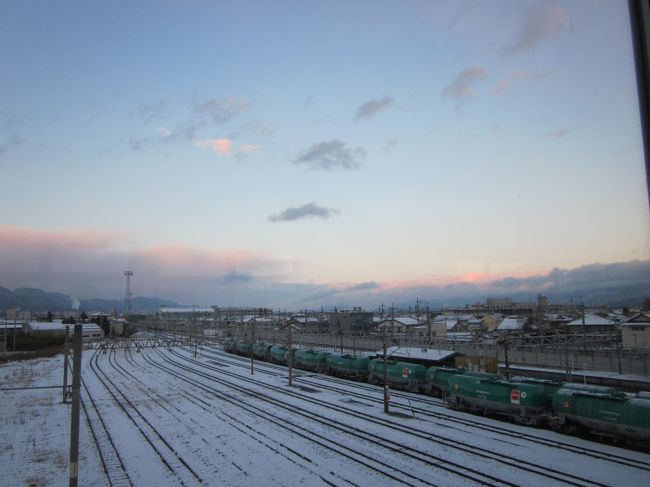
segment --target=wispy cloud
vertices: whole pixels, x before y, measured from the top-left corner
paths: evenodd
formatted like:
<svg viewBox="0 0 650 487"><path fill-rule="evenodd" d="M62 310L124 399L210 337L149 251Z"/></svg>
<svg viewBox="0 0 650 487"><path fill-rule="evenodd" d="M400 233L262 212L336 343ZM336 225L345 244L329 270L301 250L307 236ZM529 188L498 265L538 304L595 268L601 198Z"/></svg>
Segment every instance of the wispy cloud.
<svg viewBox="0 0 650 487"><path fill-rule="evenodd" d="M260 151L260 146L253 144L243 144L236 146L233 140L228 138L216 138L212 139L205 139L197 141L196 146L204 148L208 148L212 150L220 156L240 158Z"/></svg>
<svg viewBox="0 0 650 487"><path fill-rule="evenodd" d="M229 97L224 99L210 99L194 103L194 113L199 117L203 117L209 119L215 124L223 124L229 122L238 114L245 110L249 107L249 101L235 97Z"/></svg>
<svg viewBox="0 0 650 487"><path fill-rule="evenodd" d="M219 278L219 283L224 284L238 284L249 283L255 279L254 275L249 272L241 272L234 271L225 274Z"/></svg>
<svg viewBox="0 0 650 487"><path fill-rule="evenodd" d="M474 65L465 68L446 86L442 92L443 96L459 102L465 101L475 95L474 86L477 82L484 80L488 75L487 71L482 67Z"/></svg>
<svg viewBox="0 0 650 487"><path fill-rule="evenodd" d="M313 202L297 207L290 207L279 213L269 216L269 221L276 223L286 221L293 221L310 218L316 218L327 219L333 216L340 214L340 211L336 209L320 206Z"/></svg>
<svg viewBox="0 0 650 487"><path fill-rule="evenodd" d="M369 118L373 116L392 105L393 101L393 98L389 96L385 96L378 99L372 99L366 102L359 106L353 120L358 121L364 119Z"/></svg>
<svg viewBox="0 0 650 487"><path fill-rule="evenodd" d="M569 133L569 130L565 128L560 128L560 129L552 131L546 133L545 136L558 138L562 138L566 137Z"/></svg>
<svg viewBox="0 0 650 487"><path fill-rule="evenodd" d="M505 55L512 56L526 50L534 48L544 41L553 37L569 27L570 23L568 13L564 7L556 5L549 1L542 1L528 8L524 19L512 42L503 49Z"/></svg>
<svg viewBox="0 0 650 487"><path fill-rule="evenodd" d="M374 281L367 281L369 282L364 282L344 288L342 291L349 292L378 289L382 286Z"/></svg>
<svg viewBox="0 0 650 487"><path fill-rule="evenodd" d="M365 156L365 150L361 148L352 149L347 147L345 143L337 139L334 139L314 144L299 157L293 163L306 165L314 169L322 169L326 170L339 169L349 170L352 169L358 169L360 165L359 159Z"/></svg>
<svg viewBox="0 0 650 487"><path fill-rule="evenodd" d="M4 155L8 152L21 146L23 142L18 136L13 133L7 133L0 138L0 157Z"/></svg>
<svg viewBox="0 0 650 487"><path fill-rule="evenodd" d="M499 81L492 90L494 94L499 95L505 94L511 90L515 84L525 81L541 80L548 77L548 73L541 72L521 71L514 71L507 77Z"/></svg>
<svg viewBox="0 0 650 487"><path fill-rule="evenodd" d="M212 149L214 152L221 156L228 156L232 155L233 145L232 140L225 138L217 138L211 139L201 140L197 142L198 147L208 148Z"/></svg>
<svg viewBox="0 0 650 487"><path fill-rule="evenodd" d="M164 117L166 108L166 101L161 99L147 102L140 103L136 108L131 111L131 117L136 119L145 124L161 121Z"/></svg>

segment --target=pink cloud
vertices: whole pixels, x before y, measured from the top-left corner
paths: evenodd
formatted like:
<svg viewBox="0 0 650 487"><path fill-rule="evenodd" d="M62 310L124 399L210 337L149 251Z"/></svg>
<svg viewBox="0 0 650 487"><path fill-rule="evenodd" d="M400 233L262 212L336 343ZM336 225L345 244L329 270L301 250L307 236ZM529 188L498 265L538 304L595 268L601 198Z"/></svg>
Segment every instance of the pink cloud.
<svg viewBox="0 0 650 487"><path fill-rule="evenodd" d="M506 78L500 80L492 90L495 95L502 95L508 92L512 89L513 85L522 81L531 80L540 80L549 76L548 73L541 73L526 71L514 71Z"/></svg>
<svg viewBox="0 0 650 487"><path fill-rule="evenodd" d="M475 95L474 84L488 77L488 74L486 70L479 66L469 66L459 73L445 88L442 93L445 97L454 99L457 101L463 101Z"/></svg>
<svg viewBox="0 0 650 487"><path fill-rule="evenodd" d="M529 8L527 12L524 20L510 45L505 48L503 52L507 55L514 55L526 50L531 49L535 47L544 41L550 39L569 27L570 23L568 13L564 7L554 5L548 1L542 1Z"/></svg>
<svg viewBox="0 0 650 487"><path fill-rule="evenodd" d="M232 140L227 138L217 138L213 139L206 139L197 142L197 146L211 149L220 156L227 157L234 157L238 158L242 156L259 152L260 146L253 144L243 144L238 147L236 147Z"/></svg>
<svg viewBox="0 0 650 487"><path fill-rule="evenodd" d="M481 286L488 286L504 278L510 278L521 279L547 273L545 271L531 271L527 272L491 273L481 272L469 272L453 276L449 276L437 275L426 278L411 280L401 280L381 283L382 288L393 290L406 290L414 288L427 287L441 287L450 285L466 283Z"/></svg>
<svg viewBox="0 0 650 487"><path fill-rule="evenodd" d="M207 249L172 243L144 248L129 248L124 235L96 231L74 230L43 231L14 227L0 227L0 286L11 288L32 287L71 294L79 298L90 297L118 298L124 294L124 270L129 269L135 272L133 283L136 295L155 296L189 303L219 301L220 280L227 274L244 274L249 280L285 277L290 266L286 258L238 249Z"/></svg>
<svg viewBox="0 0 650 487"><path fill-rule="evenodd" d="M225 138L217 138L213 139L208 139L197 142L198 146L211 149L219 155L222 156L228 156L232 155L233 145L232 140Z"/></svg>

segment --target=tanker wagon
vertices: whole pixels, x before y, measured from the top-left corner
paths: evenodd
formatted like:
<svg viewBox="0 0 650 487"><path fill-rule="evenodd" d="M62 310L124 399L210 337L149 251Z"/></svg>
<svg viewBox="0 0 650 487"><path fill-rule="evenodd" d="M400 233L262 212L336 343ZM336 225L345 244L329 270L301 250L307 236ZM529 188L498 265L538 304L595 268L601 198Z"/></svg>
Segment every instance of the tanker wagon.
<svg viewBox="0 0 650 487"><path fill-rule="evenodd" d="M509 417L522 424L538 426L547 418L551 411L551 401L545 387L541 385L498 379L475 377L467 375L456 375L449 378L449 392L448 403L451 408L478 413L488 414L492 413Z"/></svg>
<svg viewBox="0 0 650 487"><path fill-rule="evenodd" d="M423 390L425 386L425 382L426 366L404 362L398 362L389 360L387 363L387 375L389 385L394 387L408 390L414 392L419 392ZM373 384L383 384L384 380L384 359L374 359L369 362L368 375L368 381Z"/></svg>
<svg viewBox="0 0 650 487"><path fill-rule="evenodd" d="M240 340L236 342L236 350L239 355L250 357L250 356L252 352L252 344L243 340Z"/></svg>
<svg viewBox="0 0 650 487"><path fill-rule="evenodd" d="M271 347L270 352L270 361L278 364L287 365L288 361L288 348L282 345L276 345ZM294 357L295 355L295 348L294 350Z"/></svg>
<svg viewBox="0 0 650 487"><path fill-rule="evenodd" d="M425 392L431 395L436 395L443 396L449 394L449 387L448 382L449 378L455 375L465 375L469 376L496 379L502 377L497 374L471 371L466 369L447 368L432 366L427 369L425 379L426 383L425 388Z"/></svg>
<svg viewBox="0 0 650 487"><path fill-rule="evenodd" d="M327 357L329 352L316 351L312 349L307 350L297 350L294 355L295 359L294 361L296 366L306 370L319 372L323 372L327 370Z"/></svg>
<svg viewBox="0 0 650 487"><path fill-rule="evenodd" d="M253 353L254 357L263 360L269 360L270 354L270 350L273 345L262 342L254 345L253 349Z"/></svg>
<svg viewBox="0 0 650 487"><path fill-rule="evenodd" d="M334 353L330 353L327 358L327 363L329 372L331 375L360 380L366 380L368 376L368 371L370 359L367 357L359 357L347 354L343 355Z"/></svg>
<svg viewBox="0 0 650 487"><path fill-rule="evenodd" d="M638 444L645 448L650 448L650 397L646 394L630 395L611 388L593 386L581 389L568 384L556 391L553 397L553 409L557 416L557 424L561 430L570 433L585 431L616 439L623 439L631 443Z"/></svg>

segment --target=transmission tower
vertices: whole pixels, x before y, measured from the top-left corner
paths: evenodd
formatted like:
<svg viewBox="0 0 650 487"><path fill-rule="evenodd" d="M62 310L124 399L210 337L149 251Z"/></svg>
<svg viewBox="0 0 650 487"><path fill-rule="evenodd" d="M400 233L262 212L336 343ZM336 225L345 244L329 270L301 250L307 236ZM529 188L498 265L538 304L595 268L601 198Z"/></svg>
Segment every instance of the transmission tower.
<svg viewBox="0 0 650 487"><path fill-rule="evenodd" d="M125 315L128 315L130 313L131 305L131 297L132 295L130 283L131 276L134 275L133 271L129 270L124 271L124 275L126 278L126 282L125 305Z"/></svg>

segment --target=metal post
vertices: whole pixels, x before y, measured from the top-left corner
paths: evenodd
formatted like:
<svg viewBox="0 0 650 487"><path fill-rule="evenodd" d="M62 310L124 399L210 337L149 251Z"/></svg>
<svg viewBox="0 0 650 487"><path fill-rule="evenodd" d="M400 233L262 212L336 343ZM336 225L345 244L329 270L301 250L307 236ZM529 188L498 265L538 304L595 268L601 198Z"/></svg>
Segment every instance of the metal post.
<svg viewBox="0 0 650 487"><path fill-rule="evenodd" d="M289 329L288 342L289 345L287 354L288 366L288 385L292 387L292 366L293 358L292 343L293 345L292 338L292 327L291 323L288 323Z"/></svg>
<svg viewBox="0 0 650 487"><path fill-rule="evenodd" d="M583 350L586 355L587 343L587 328L585 320L585 309L584 304L581 304L581 317L583 329Z"/></svg>
<svg viewBox="0 0 650 487"><path fill-rule="evenodd" d="M384 326L383 333L383 390L384 408L384 412L389 414L389 399L388 380L387 357L386 330Z"/></svg>
<svg viewBox="0 0 650 487"><path fill-rule="evenodd" d="M63 395L62 402L65 404L67 401L67 393L68 371L69 363L68 359L69 349L69 326L65 326L64 350L64 363L63 386Z"/></svg>
<svg viewBox="0 0 650 487"><path fill-rule="evenodd" d="M255 325L254 318L253 317L253 321L251 325L252 329L251 334L251 357L250 372L252 376L254 373L254 357L255 335Z"/></svg>
<svg viewBox="0 0 650 487"><path fill-rule="evenodd" d="M505 362L506 372L506 378L510 380L510 369L509 365L508 346L508 331L506 330L504 345Z"/></svg>
<svg viewBox="0 0 650 487"><path fill-rule="evenodd" d="M568 382L570 378L569 360L568 347L568 328L565 332L564 346L565 360L566 378Z"/></svg>
<svg viewBox="0 0 650 487"><path fill-rule="evenodd" d="M70 454L69 487L77 487L78 483L78 465L79 443L80 400L80 391L82 340L82 325L75 325L74 336L73 376L72 389L71 433L70 442Z"/></svg>

